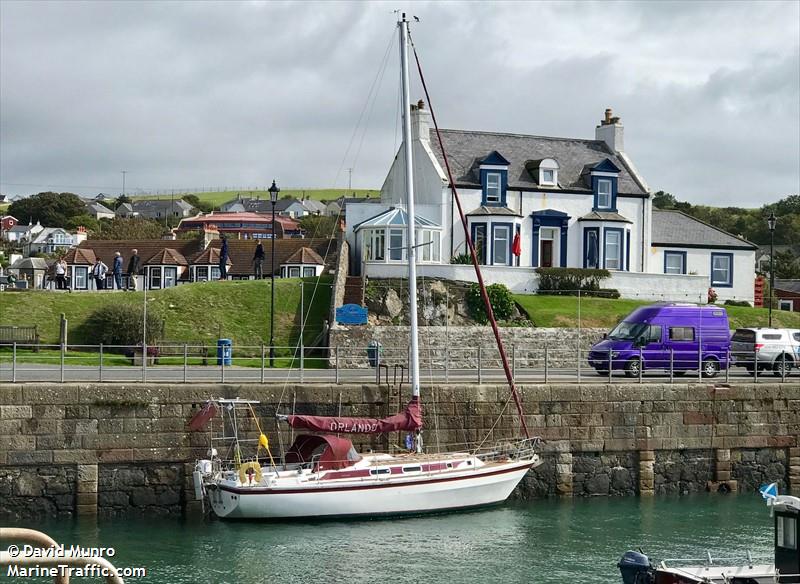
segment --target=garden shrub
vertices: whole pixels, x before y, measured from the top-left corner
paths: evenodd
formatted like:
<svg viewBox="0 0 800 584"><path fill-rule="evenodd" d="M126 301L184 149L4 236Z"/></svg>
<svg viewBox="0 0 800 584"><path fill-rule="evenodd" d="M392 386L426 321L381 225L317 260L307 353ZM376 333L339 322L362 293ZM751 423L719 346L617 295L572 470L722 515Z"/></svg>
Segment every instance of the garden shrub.
<svg viewBox="0 0 800 584"><path fill-rule="evenodd" d="M743 300L739 301L730 299L726 300L725 299L724 305L732 306L751 307L751 303L747 301Z"/></svg>
<svg viewBox="0 0 800 584"><path fill-rule="evenodd" d="M507 320L511 318L514 308L514 301L510 291L504 284L493 284L486 287L486 289L496 320ZM488 317L480 291L480 286L476 283L471 285L466 294L466 299L470 315L478 322L484 324L488 323Z"/></svg>
<svg viewBox="0 0 800 584"><path fill-rule="evenodd" d="M133 346L142 344L143 306L134 306L122 304L109 304L94 311L87 319L85 325L90 337L96 344ZM147 344L153 344L162 339L164 335L164 320L161 315L150 307L147 312Z"/></svg>
<svg viewBox="0 0 800 584"><path fill-rule="evenodd" d="M601 291L600 282L610 277L610 271L603 269L568 268L550 268L540 267L535 269L539 278L538 293L556 295L577 295L578 290L582 292Z"/></svg>

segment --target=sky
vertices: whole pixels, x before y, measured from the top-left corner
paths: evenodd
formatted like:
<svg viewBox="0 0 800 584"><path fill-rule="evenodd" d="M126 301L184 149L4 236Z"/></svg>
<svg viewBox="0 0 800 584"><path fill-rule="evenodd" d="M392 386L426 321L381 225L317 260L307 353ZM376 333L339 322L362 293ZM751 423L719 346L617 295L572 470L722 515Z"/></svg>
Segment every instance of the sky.
<svg viewBox="0 0 800 584"><path fill-rule="evenodd" d="M664 190L695 204L758 206L800 191L800 2L417 2L413 3L375 2L29 2L0 0L0 193L15 195L51 190L89 194L121 192L123 173L128 193L196 189L264 189L274 179L285 188L361 188L380 188L399 144L399 63L394 9L401 8L420 18L411 28L439 122L445 128L592 139L606 106L625 124L625 149L653 191ZM423 96L418 80L412 83L412 102Z"/></svg>

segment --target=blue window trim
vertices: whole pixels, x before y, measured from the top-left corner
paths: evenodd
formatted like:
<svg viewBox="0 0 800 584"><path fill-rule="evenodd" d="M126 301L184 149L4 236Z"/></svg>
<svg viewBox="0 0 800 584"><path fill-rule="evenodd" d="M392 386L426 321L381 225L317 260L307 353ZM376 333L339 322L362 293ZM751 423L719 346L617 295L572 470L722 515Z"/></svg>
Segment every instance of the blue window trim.
<svg viewBox="0 0 800 584"><path fill-rule="evenodd" d="M682 256L682 269L681 274L687 274L687 251L669 250L664 250L663 266L663 273L667 275L667 255L678 255Z"/></svg>
<svg viewBox="0 0 800 584"><path fill-rule="evenodd" d="M625 270L630 272L630 252L631 234L631 230L625 230Z"/></svg>
<svg viewBox="0 0 800 584"><path fill-rule="evenodd" d="M487 259L488 241L487 223L483 222L478 222L476 223L472 223L470 229L470 236L472 241L475 246L476 254L478 254L478 258L481 265L488 265ZM484 239L480 248L476 244L476 231L479 226L484 227Z"/></svg>
<svg viewBox="0 0 800 584"><path fill-rule="evenodd" d="M620 271L624 271L625 263L625 259L624 255L625 249L625 230L622 228L605 227L603 231L602 260L601 266L605 269L610 269L606 267L606 252L607 236L609 232L616 232L620 234L619 243L619 252L620 256L619 261L619 267L615 270Z"/></svg>
<svg viewBox="0 0 800 584"><path fill-rule="evenodd" d="M734 253L711 253L710 266L710 284L712 287L729 288L733 288L734 270ZM713 269L714 261L715 257L725 257L729 258L729 278L727 282L723 283L718 283L714 282Z"/></svg>
<svg viewBox="0 0 800 584"><path fill-rule="evenodd" d="M493 169L488 169L482 168L480 171L480 177L482 189L482 205L492 207L492 206L501 207L506 206L508 182L508 174L507 170ZM500 201L488 201L487 198L488 174L498 174L500 177Z"/></svg>
<svg viewBox="0 0 800 584"><path fill-rule="evenodd" d="M535 211L530 215L533 219L532 240L532 267L538 267L539 263L539 251L540 227L555 227L560 229L560 247L559 267L567 267L568 227L570 216L562 212L547 209L542 211Z"/></svg>
<svg viewBox="0 0 800 584"><path fill-rule="evenodd" d="M598 176L593 175L591 178L593 195L593 211L602 211L617 212L618 177ZM610 181L611 185L611 196L610 207L599 207L599 181L604 180Z"/></svg>
<svg viewBox="0 0 800 584"><path fill-rule="evenodd" d="M491 234L491 260L488 265L502 265L511 266L513 263L511 251L513 242L514 232L514 227L513 223L501 222L492 223ZM508 227L509 238L507 251L508 263L504 264L494 264L494 255L495 230L499 227Z"/></svg>
<svg viewBox="0 0 800 584"><path fill-rule="evenodd" d="M588 263L588 234L593 231L596 235L598 248L597 252L598 256L597 261L597 268L602 267L602 251L600 237L600 227L585 227L583 234L583 248L582 252L583 256L583 268L589 268Z"/></svg>

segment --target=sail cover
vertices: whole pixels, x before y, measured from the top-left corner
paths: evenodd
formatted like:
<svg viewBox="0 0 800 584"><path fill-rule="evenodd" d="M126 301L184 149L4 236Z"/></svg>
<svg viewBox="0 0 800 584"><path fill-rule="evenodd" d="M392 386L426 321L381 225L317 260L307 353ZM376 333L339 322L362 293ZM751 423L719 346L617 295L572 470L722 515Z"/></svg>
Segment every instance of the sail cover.
<svg viewBox="0 0 800 584"><path fill-rule="evenodd" d="M412 431L422 428L422 416L420 403L418 397L413 397L407 405L404 411L389 417L381 419L367 418L331 417L304 415L289 415L285 419L291 427L321 432L371 434L376 434L397 431Z"/></svg>
<svg viewBox="0 0 800 584"><path fill-rule="evenodd" d="M351 465L362 459L355 450L350 440L330 435L299 435L286 453L285 458L285 463L307 463L316 460L319 470L337 470Z"/></svg>

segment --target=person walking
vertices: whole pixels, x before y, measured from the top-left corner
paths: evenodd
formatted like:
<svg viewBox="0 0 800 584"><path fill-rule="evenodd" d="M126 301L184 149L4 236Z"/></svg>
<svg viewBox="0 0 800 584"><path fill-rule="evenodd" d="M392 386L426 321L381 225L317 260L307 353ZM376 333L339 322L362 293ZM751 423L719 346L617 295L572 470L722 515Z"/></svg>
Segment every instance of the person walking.
<svg viewBox="0 0 800 584"><path fill-rule="evenodd" d="M55 265L56 287L57 290L66 290L66 281L67 265L63 257L58 259Z"/></svg>
<svg viewBox="0 0 800 584"><path fill-rule="evenodd" d="M103 263L100 257L96 257L96 262L93 267L92 271L92 275L95 281L96 290L105 290L105 280L108 269L107 265Z"/></svg>
<svg viewBox="0 0 800 584"><path fill-rule="evenodd" d="M265 256L263 245L261 241L258 241L253 258L255 279L259 280L263 278L263 263Z"/></svg>
<svg viewBox="0 0 800 584"><path fill-rule="evenodd" d="M132 254L129 260L128 268L129 286L128 290L137 291L137 277L139 270L140 259L137 249L131 249Z"/></svg>
<svg viewBox="0 0 800 584"><path fill-rule="evenodd" d="M114 279L114 283L117 290L122 290L123 257L119 251L116 251L114 259L112 269Z"/></svg>
<svg viewBox="0 0 800 584"><path fill-rule="evenodd" d="M221 236L222 243L220 251L219 266L220 276L220 280L227 280L227 270L228 250L228 246L227 237L224 235Z"/></svg>

